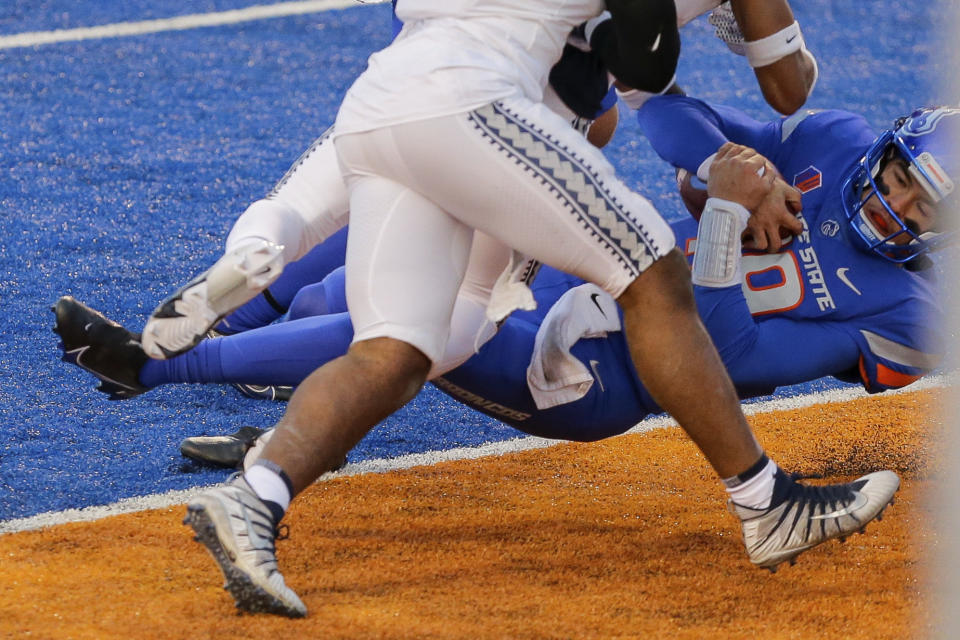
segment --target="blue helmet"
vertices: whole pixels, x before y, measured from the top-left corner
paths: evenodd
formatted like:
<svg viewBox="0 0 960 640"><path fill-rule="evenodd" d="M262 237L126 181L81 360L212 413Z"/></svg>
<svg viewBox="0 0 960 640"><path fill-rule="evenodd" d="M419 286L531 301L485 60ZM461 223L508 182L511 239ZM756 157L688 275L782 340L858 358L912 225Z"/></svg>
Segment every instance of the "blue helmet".
<svg viewBox="0 0 960 640"><path fill-rule="evenodd" d="M840 189L845 216L858 237L865 243L866 248L895 263L904 263L956 240L960 214L957 210L960 181L960 109L948 107L918 109L908 116L897 121L893 128L882 133L859 161ZM892 208L885 196L887 189L876 181L887 162L896 156L906 161L909 175L925 189L940 213L935 230L917 233L910 229ZM895 227L888 234L879 231L863 208L866 202L874 193L893 221ZM903 244L901 236L909 237L909 242Z"/></svg>

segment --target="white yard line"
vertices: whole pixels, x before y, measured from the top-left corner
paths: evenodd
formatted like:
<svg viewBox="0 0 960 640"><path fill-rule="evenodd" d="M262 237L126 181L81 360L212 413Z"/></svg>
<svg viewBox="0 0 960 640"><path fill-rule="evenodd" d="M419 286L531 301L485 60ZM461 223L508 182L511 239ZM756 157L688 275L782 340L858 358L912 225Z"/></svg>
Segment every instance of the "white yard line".
<svg viewBox="0 0 960 640"><path fill-rule="evenodd" d="M73 41L111 38L225 25L258 20L319 12L356 6L360 4L376 4L380 2L359 2L355 0L299 0L267 5L256 5L241 9L210 13L185 15L169 18L111 24L89 27L30 32L0 36L0 50Z"/></svg>
<svg viewBox="0 0 960 640"><path fill-rule="evenodd" d="M440 462L474 459L554 446L565 442L535 437L523 437L479 446L405 455L396 458L371 460L349 464L338 472L327 474L320 481L339 477L386 472L436 464ZM120 514L171 507L185 503L206 487L124 499L107 505L44 513L25 518L0 521L0 535L30 530L72 522L92 521ZM862 388L843 388L744 405L744 412L749 415L808 407L813 405L843 402L869 396ZM949 380L943 376L931 376L900 390L889 392L883 395L897 394L947 386ZM656 429L677 426L671 418L661 416L644 420L627 433L640 433Z"/></svg>

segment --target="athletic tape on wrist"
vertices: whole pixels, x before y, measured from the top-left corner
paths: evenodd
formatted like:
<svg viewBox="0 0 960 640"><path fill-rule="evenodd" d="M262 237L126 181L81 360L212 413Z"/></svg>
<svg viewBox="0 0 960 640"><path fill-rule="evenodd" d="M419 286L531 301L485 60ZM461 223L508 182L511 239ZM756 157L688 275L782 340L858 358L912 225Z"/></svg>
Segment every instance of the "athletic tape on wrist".
<svg viewBox="0 0 960 640"><path fill-rule="evenodd" d="M744 42L743 47L749 63L754 68L766 66L775 62L790 54L805 48L804 40L798 22L794 20L792 24L778 32L759 40Z"/></svg>
<svg viewBox="0 0 960 640"><path fill-rule="evenodd" d="M696 285L714 288L721 288L739 284L741 279L741 235L747 225L749 211L738 203L718 198L710 197L707 201L700 219L692 270L692 281Z"/></svg>

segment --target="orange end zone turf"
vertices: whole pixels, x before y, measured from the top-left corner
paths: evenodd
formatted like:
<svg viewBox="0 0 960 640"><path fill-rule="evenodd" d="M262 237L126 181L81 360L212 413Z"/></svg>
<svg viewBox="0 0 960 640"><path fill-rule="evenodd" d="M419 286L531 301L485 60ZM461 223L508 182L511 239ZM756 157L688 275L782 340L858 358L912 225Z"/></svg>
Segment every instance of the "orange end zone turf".
<svg viewBox="0 0 960 640"><path fill-rule="evenodd" d="M278 544L281 570L309 608L309 617L298 621L237 613L212 560L181 523L183 506L0 536L0 637L5 638L509 638L898 638L922 636L926 619L924 554L935 545L923 494L930 487L940 426L935 407L942 391L933 390L759 415L750 418L767 451L788 470L810 476L848 479L871 470L889 467L900 474L904 484L882 522L870 524L865 533L803 553L795 567L784 566L776 575L751 567L743 552L735 519L725 511L724 492L702 457L678 429L666 429L589 444L572 444L478 460L453 462L378 475L345 477L314 485L297 500L287 518L291 538Z"/></svg>

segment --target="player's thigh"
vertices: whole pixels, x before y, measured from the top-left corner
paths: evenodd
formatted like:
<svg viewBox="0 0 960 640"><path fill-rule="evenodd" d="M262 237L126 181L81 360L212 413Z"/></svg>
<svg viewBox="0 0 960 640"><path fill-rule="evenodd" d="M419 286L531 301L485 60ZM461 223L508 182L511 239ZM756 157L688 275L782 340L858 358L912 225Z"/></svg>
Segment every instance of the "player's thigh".
<svg viewBox="0 0 960 640"><path fill-rule="evenodd" d="M498 278L509 265L512 252L511 249L498 240L482 232L475 232L473 238L468 265L463 282L461 286L460 295L484 306L489 302L493 288Z"/></svg>
<svg viewBox="0 0 960 640"><path fill-rule="evenodd" d="M346 279L346 297L355 331L355 342L378 337L390 337L411 344L435 362L442 356L446 344L454 301L465 271L473 231L423 197L394 181L375 176L354 176L349 179L351 214L351 222L347 248Z"/></svg>
<svg viewBox="0 0 960 640"><path fill-rule="evenodd" d="M469 113L393 126L391 144L405 165L395 169L398 179L404 180L459 220L547 264L596 283L616 297L642 271L673 248L674 238L670 229L651 203L625 186L603 156L561 118L542 105L520 99L500 102Z"/></svg>

